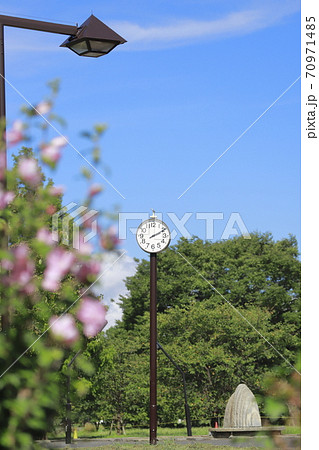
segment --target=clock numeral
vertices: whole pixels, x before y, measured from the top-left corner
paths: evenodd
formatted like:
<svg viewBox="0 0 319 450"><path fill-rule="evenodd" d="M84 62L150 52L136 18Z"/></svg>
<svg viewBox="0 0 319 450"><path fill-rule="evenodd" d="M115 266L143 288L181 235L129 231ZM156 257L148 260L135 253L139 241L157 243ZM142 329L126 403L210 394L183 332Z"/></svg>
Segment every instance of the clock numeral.
<svg viewBox="0 0 319 450"><path fill-rule="evenodd" d="M161 244L159 243L157 243L157 248L161 249L159 248L161 248Z"/></svg>
<svg viewBox="0 0 319 450"><path fill-rule="evenodd" d="M155 244L152 244L151 247L151 249L155 249Z"/></svg>
<svg viewBox="0 0 319 450"><path fill-rule="evenodd" d="M138 237L143 238L144 234L143 235L142 233L138 235L140 236Z"/></svg>
<svg viewBox="0 0 319 450"><path fill-rule="evenodd" d="M143 239L141 240L142 244L145 244L145 239Z"/></svg>

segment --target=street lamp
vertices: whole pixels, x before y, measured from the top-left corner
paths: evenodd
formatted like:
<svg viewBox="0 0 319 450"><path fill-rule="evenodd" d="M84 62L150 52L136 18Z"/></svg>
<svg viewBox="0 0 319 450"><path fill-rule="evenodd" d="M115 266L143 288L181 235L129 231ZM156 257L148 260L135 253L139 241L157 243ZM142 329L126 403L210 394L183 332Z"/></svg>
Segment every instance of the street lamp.
<svg viewBox="0 0 319 450"><path fill-rule="evenodd" d="M3 134L0 137L0 151L5 154L0 162L5 166L1 169L6 170L7 164L5 131L6 127L5 77L4 38L4 27L6 26L65 35L70 35L61 45L63 47L68 47L80 56L97 57L107 54L118 45L127 42L125 40L93 15L92 15L80 26L72 26L68 25L10 16L0 15L0 128ZM9 318L7 314L1 315L1 324L2 330L7 329L9 325ZM6 177L0 181L0 189L6 190ZM7 246L4 236L0 235L0 242Z"/></svg>
<svg viewBox="0 0 319 450"><path fill-rule="evenodd" d="M0 15L0 120L5 124L6 113L5 104L5 77L4 54L4 27L7 26L46 32L65 35L70 35L61 45L63 47L68 47L80 56L97 57L107 54L118 45L126 42L126 40L116 33L93 15L92 15L80 26L73 26L16 17ZM6 144L4 136L2 139L2 151L6 151Z"/></svg>
<svg viewBox="0 0 319 450"><path fill-rule="evenodd" d="M69 48L80 56L95 57L103 56L113 50L117 45L125 43L125 40L93 15L91 15L78 29L76 35L72 35L63 42L60 46Z"/></svg>

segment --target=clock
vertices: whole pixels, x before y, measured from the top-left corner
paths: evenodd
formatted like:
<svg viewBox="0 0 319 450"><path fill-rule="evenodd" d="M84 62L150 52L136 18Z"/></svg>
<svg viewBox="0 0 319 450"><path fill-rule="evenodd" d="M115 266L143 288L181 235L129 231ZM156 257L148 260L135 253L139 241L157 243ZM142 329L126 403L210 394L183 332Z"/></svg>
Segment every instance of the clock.
<svg viewBox="0 0 319 450"><path fill-rule="evenodd" d="M167 248L170 242L171 238L170 232L166 224L160 220L155 217L157 216L151 216L150 218L140 224L137 230L136 237L138 245L146 252L151 253L157 253L162 251Z"/></svg>

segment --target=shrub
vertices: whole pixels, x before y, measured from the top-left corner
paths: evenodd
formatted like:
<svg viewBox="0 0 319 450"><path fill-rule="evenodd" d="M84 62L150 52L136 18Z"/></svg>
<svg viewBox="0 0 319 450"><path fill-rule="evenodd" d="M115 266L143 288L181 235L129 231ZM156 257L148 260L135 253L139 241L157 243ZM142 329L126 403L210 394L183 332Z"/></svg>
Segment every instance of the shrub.
<svg viewBox="0 0 319 450"><path fill-rule="evenodd" d="M92 432L96 431L96 429L95 425L89 422L86 422L84 426L84 430L88 432Z"/></svg>

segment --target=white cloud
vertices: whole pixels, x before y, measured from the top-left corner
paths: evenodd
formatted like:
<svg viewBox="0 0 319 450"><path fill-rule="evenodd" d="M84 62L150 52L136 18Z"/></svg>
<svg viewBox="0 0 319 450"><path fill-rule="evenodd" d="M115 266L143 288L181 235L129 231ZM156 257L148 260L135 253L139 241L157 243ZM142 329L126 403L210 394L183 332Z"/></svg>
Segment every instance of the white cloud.
<svg viewBox="0 0 319 450"><path fill-rule="evenodd" d="M124 281L126 277L134 275L136 271L137 264L132 257L126 254L119 259L119 255L114 252L108 252L103 255L101 263L102 265L102 271L106 270L99 283L94 289L96 294L103 294L103 301L109 308L107 315L108 324L106 329L114 326L117 320L121 319L122 315L122 310L120 306L117 302L120 296L128 293ZM110 302L112 298L115 302Z"/></svg>
<svg viewBox="0 0 319 450"><path fill-rule="evenodd" d="M270 2L260 7L226 14L221 18L209 20L183 20L177 19L173 22L157 26L149 26L144 27L137 24L126 22L120 22L111 24L119 34L123 35L128 41L122 48L128 50L141 50L179 45L184 45L195 42L200 42L201 39L209 39L248 34L268 27L277 24L283 19L299 10L299 3L294 0L275 5Z"/></svg>
<svg viewBox="0 0 319 450"><path fill-rule="evenodd" d="M136 24L124 22L116 25L118 30L122 29L129 43L140 42L169 42L177 40L190 40L195 38L199 38L207 36L214 36L227 33L237 33L248 29L246 28L253 23L255 28L261 12L256 11L246 11L244 12L230 14L221 19L208 21L190 20L177 20L173 23L160 26L143 27Z"/></svg>

